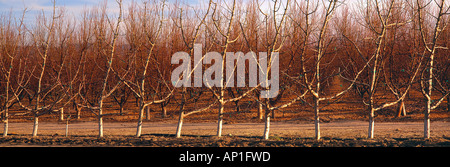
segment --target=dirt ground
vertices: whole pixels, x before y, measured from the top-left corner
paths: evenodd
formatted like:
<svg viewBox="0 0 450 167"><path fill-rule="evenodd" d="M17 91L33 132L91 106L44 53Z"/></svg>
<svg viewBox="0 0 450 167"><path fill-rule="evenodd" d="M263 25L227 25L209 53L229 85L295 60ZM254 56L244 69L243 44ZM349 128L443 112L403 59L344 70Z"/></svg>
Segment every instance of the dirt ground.
<svg viewBox="0 0 450 167"><path fill-rule="evenodd" d="M181 138L175 138L174 134L176 130L176 123L165 123L145 122L143 126L143 136L139 138L134 137L136 124L132 122L109 122L105 123L104 132L105 138L96 138L98 131L96 122L81 122L70 124L69 129L68 137L65 137L65 124L52 122L43 122L39 124L39 136L33 138L30 136L32 127L32 123L10 123L9 136L0 138L0 146L6 147L11 146L160 146L164 147L195 146L215 146L223 147L232 146L256 147L277 146L286 147L297 146L312 147L316 146L347 147L389 147L402 146L406 147L429 146L450 146L450 122L432 122L431 127L432 139L422 139L423 133L423 122L380 122L375 124L375 139L367 139L367 122L361 121L336 121L328 123L321 123L321 131L322 139L319 141L314 140L314 124L310 123L299 123L273 122L271 125L271 136L269 140L261 140L264 128L264 123L244 123L226 124L222 127L224 136L220 138L214 136L216 132L216 123L184 123Z"/></svg>
<svg viewBox="0 0 450 167"><path fill-rule="evenodd" d="M59 113L52 112L39 117L39 124L38 137L31 138L33 115L17 108L11 111L9 121L9 132L7 137L0 137L0 146L159 146L168 147L191 146L272 146L380 146L384 147L397 146L406 146L410 147L423 146L450 146L450 118L449 103L445 101L431 113L431 139L423 139L424 101L419 92L413 91L405 103L407 110L407 116L398 116L398 106L388 107L375 113L375 139L367 139L368 119L367 107L352 95L347 95L336 101L324 101L320 113L321 141L314 140L314 115L311 107L301 102L271 113L270 140L261 140L264 128L264 120L258 118L257 103L251 99L245 99L239 102L239 111L234 103L229 103L225 105L223 130L221 139L216 137L217 105L201 113L189 115L184 121L181 138L173 137L176 131L179 114L179 108L176 97L167 107L167 116L163 117L161 113L162 109L159 105L151 105L148 119L144 113L143 136L139 138L135 137L138 115L136 103L132 100L125 105L123 114L118 114L118 106L112 101L105 102L104 114L112 114L104 117L104 138L97 138L98 131L97 116L87 109L81 109L80 119L75 118L76 113L74 109L69 107L64 110L64 117L72 116L69 125L69 136L65 137L65 121L59 121ZM205 94L196 104L191 102L183 108L186 112L201 108L211 103ZM379 97L379 103L387 102L393 99ZM293 97L285 96L279 104L287 102ZM3 124L0 124L0 134L3 134Z"/></svg>

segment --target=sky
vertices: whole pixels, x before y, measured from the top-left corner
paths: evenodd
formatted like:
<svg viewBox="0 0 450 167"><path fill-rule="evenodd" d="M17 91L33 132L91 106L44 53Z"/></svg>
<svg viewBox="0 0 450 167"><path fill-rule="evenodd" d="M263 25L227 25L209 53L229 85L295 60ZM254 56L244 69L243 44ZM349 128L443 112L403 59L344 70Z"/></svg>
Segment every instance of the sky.
<svg viewBox="0 0 450 167"><path fill-rule="evenodd" d="M25 7L29 10L31 11L40 10L51 10L51 9L53 5L51 0L0 0L0 10L3 11L8 11L12 9L14 12L23 10ZM88 6L92 6L99 3L99 2L104 0L57 0L56 3L57 6L64 6L69 9L74 11L75 12L78 10L82 9L85 5Z"/></svg>
<svg viewBox="0 0 450 167"><path fill-rule="evenodd" d="M23 9L27 9L25 16L24 21L26 25L33 25L35 21L36 17L39 13L44 12L48 16L50 16L53 8L53 0L0 0L0 15L7 15L10 11L13 13L14 17L18 19L22 16ZM56 0L56 8L64 7L66 16L68 15L76 19L81 18L82 14L85 9L90 9L94 6L97 6L105 1L107 2L107 11L108 15L116 16L119 12L119 7L115 0ZM170 3L179 2L183 4L187 4L190 6L195 6L201 4L208 4L208 0L166 0L166 3ZM126 12L128 8L133 1L141 5L143 1L153 1L151 0L123 0L123 4L124 12ZM264 3L269 2L272 0L259 0L259 3ZM268 7L268 5L263 5L262 8ZM229 2L232 0L224 0L223 1ZM162 0L155 0L160 1Z"/></svg>
<svg viewBox="0 0 450 167"><path fill-rule="evenodd" d="M52 0L0 0L0 13L3 14L11 12L18 18L22 15L23 10L26 8L27 10L24 21L29 24L33 23L36 17L39 12L43 12L47 15L50 15L53 7L53 3ZM64 7L67 12L66 14L77 17L80 16L83 9L89 8L98 4L105 0L56 0L56 7ZM118 8L114 0L108 0L108 9L112 11L116 8Z"/></svg>
<svg viewBox="0 0 450 167"><path fill-rule="evenodd" d="M27 8L27 12L25 16L25 22L29 23L34 21L38 13L43 11L47 14L51 14L53 4L53 0L0 0L0 14L6 14L12 11L16 18L22 16L23 9ZM106 0L56 0L56 4L57 8L63 6L66 10L67 14L72 16L79 17L84 9L88 9L101 3ZM118 13L119 9L116 0L107 0L107 6L108 14L113 14ZM133 1L140 3L144 0L123 0L123 5L125 11ZM177 0L179 1L184 1L190 4L195 4L203 0ZM168 2L175 2L176 0L165 0Z"/></svg>
<svg viewBox="0 0 450 167"><path fill-rule="evenodd" d="M21 10L25 7L26 7L31 10L50 10L52 7L52 0L0 0L0 11L8 11L12 8L14 10ZM82 9L86 6L87 7L93 6L105 1L105 0L56 0L56 5L59 6L64 6L68 9L74 12L76 12ZM116 2L116 0L106 0L107 1L108 5L108 8L113 8L117 7ZM198 3L199 0L183 0L190 4L193 4ZM133 0L127 0L123 0L123 4L126 5L130 4ZM166 0L169 2L173 2L176 0ZM141 0L134 0L136 2L141 2Z"/></svg>

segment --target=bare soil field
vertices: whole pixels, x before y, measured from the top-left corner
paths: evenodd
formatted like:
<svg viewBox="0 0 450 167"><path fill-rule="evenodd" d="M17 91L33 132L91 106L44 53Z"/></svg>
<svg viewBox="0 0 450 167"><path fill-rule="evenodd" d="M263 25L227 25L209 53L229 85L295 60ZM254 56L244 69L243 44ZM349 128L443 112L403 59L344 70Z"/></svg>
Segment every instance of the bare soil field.
<svg viewBox="0 0 450 167"><path fill-rule="evenodd" d="M375 139L367 139L367 122L359 121L336 121L334 122L321 124L321 133L323 137L319 142L314 139L314 124L308 123L298 123L274 122L271 127L271 136L269 140L262 140L260 136L262 135L264 127L263 123L246 123L224 124L223 131L224 136L220 138L214 136L216 132L216 123L186 123L183 127L183 136L175 139L176 123L160 123L148 122L144 123L143 136L139 138L134 137L136 124L131 122L113 122L105 123L104 132L107 137L99 138L96 137L97 131L97 126L96 122L84 122L74 123L69 125L69 136L65 138L65 124L52 122L46 123L40 123L39 130L39 136L33 138L30 136L32 123L10 123L10 136L0 138L0 146L4 147L13 146L107 146L146 146L169 147L279 147L318 147L322 146L329 147L395 147L450 146L450 122L432 122L432 137L429 139L422 139L423 133L423 122L381 122L375 124Z"/></svg>
<svg viewBox="0 0 450 167"><path fill-rule="evenodd" d="M175 134L179 115L179 109L175 103L167 106L167 117L161 116L161 107L153 104L150 108L149 119L144 113L143 136L139 138L135 137L138 116L136 103L132 100L125 105L123 114L119 114L118 106L112 101L106 102L104 113L109 115L103 117L105 138L97 138L98 132L97 116L90 111L82 109L80 119L75 119L76 111L72 108L65 109L64 120L59 122L59 113L51 113L40 116L38 135L35 139L31 137L33 122L33 116L19 109L12 110L9 122L9 131L7 137L0 137L0 147L11 146L155 146L170 147L211 146L230 147L239 146L250 147L303 146L307 147L316 146L348 146L352 147L377 146L385 147L398 146L414 147L419 146L450 146L450 113L446 105L442 105L433 110L430 116L431 120L431 139L423 139L424 102L417 92L413 92L410 99L406 100L407 115L398 117L398 105L375 112L375 139L367 139L368 121L368 115L367 108L357 99L346 96L336 102L332 101L320 110L321 141L314 140L314 115L311 108L302 103L295 104L282 110L278 110L272 113L269 140L262 140L264 125L264 120L258 118L256 102L249 99L242 100L239 104L241 110L237 111L234 103L227 103L224 114L223 137L219 138L215 137L217 129L217 105L199 114L193 114L185 118L183 125L181 138L175 138ZM186 111L194 110L208 105L210 101L204 100L184 106ZM66 120L67 116L72 116L69 122L69 128L68 137L65 137ZM290 97L284 97L281 103L287 102ZM0 127L0 134L3 134L3 123ZM447 105L447 100L442 103ZM393 99L382 99L388 101Z"/></svg>

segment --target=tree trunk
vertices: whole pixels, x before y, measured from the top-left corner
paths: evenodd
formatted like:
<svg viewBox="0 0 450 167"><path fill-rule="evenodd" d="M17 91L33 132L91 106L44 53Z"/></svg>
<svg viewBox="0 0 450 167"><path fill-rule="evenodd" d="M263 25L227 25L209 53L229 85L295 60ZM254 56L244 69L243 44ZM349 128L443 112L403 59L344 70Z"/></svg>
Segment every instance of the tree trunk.
<svg viewBox="0 0 450 167"><path fill-rule="evenodd" d="M429 116L431 112L432 103L431 98L432 98L433 80L433 71L434 65L433 67L434 61L434 49L430 56L430 64L428 80L428 88L427 95L426 100L427 98L427 103L426 110L424 114L424 138L430 138L430 118Z"/></svg>
<svg viewBox="0 0 450 167"><path fill-rule="evenodd" d="M81 108L78 106L75 107L76 111L76 118L77 120L80 119L81 112Z"/></svg>
<svg viewBox="0 0 450 167"><path fill-rule="evenodd" d="M316 140L320 140L321 137L320 132L320 126L319 109L319 99L315 97L314 98L315 104L314 108L315 118L314 116L315 130L315 138Z"/></svg>
<svg viewBox="0 0 450 167"><path fill-rule="evenodd" d="M149 121L150 119L150 106L147 106L146 109L146 120Z"/></svg>
<svg viewBox="0 0 450 167"><path fill-rule="evenodd" d="M270 111L272 112L271 117L275 120L276 119L275 114L275 110Z"/></svg>
<svg viewBox="0 0 450 167"><path fill-rule="evenodd" d="M6 137L8 134L8 130L9 126L8 121L8 113L6 110L4 122L4 126L3 137Z"/></svg>
<svg viewBox="0 0 450 167"><path fill-rule="evenodd" d="M179 119L176 132L176 138L180 138L181 137L182 123L183 125L184 115L184 107L186 99L185 100L186 87L184 87L182 91L182 95L180 107L180 112Z"/></svg>
<svg viewBox="0 0 450 167"><path fill-rule="evenodd" d="M103 137L103 121L102 110L100 107L98 117L98 124L99 132L98 136L99 138Z"/></svg>
<svg viewBox="0 0 450 167"><path fill-rule="evenodd" d="M369 123L368 134L368 138L372 139L374 136L374 111L372 107L370 112L369 119Z"/></svg>
<svg viewBox="0 0 450 167"><path fill-rule="evenodd" d="M263 120L264 116L263 114L263 110L262 99L260 97L261 94L259 90L257 90L256 95L259 102L258 104L257 102L258 107L257 110L257 117L260 119L258 120Z"/></svg>
<svg viewBox="0 0 450 167"><path fill-rule="evenodd" d="M181 131L184 118L184 113L185 112L181 111L179 117L177 128L176 133L176 138L180 138L181 136Z"/></svg>
<svg viewBox="0 0 450 167"><path fill-rule="evenodd" d="M267 112L266 113L265 126L263 138L264 139L266 140L269 139L270 125L270 113L268 113L271 111L269 111Z"/></svg>
<svg viewBox="0 0 450 167"><path fill-rule="evenodd" d="M161 103L160 102L161 108L161 114L162 118L166 118L167 117L167 113L165 105L165 102Z"/></svg>
<svg viewBox="0 0 450 167"><path fill-rule="evenodd" d="M217 136L220 137L222 136L222 131L223 119L223 115L224 105L222 99L221 100L219 106L218 122L217 129Z"/></svg>
<svg viewBox="0 0 450 167"><path fill-rule="evenodd" d="M60 121L63 121L64 119L64 108L60 108L59 110L60 116Z"/></svg>
<svg viewBox="0 0 450 167"><path fill-rule="evenodd" d="M430 138L430 119L429 117L431 109L431 99L428 99L427 101L427 105L426 110L424 114L424 138Z"/></svg>
<svg viewBox="0 0 450 167"><path fill-rule="evenodd" d="M258 104L258 116L260 120L262 120L264 116L263 111L263 107L262 103L259 103ZM261 102L261 97L260 99L258 95L258 98L260 101Z"/></svg>
<svg viewBox="0 0 450 167"><path fill-rule="evenodd" d="M448 95L447 98L447 112L449 112L450 114L450 95Z"/></svg>
<svg viewBox="0 0 450 167"><path fill-rule="evenodd" d="M140 137L141 136L142 126L143 121L144 107L143 100L140 100L139 115L137 126L136 137Z"/></svg>
<svg viewBox="0 0 450 167"><path fill-rule="evenodd" d="M65 133L65 137L69 136L68 135L69 127L69 119L66 119L66 124Z"/></svg>
<svg viewBox="0 0 450 167"><path fill-rule="evenodd" d="M38 119L39 117L35 115L34 117L33 130L32 135L33 137L37 136L38 126Z"/></svg>
<svg viewBox="0 0 450 167"><path fill-rule="evenodd" d="M405 116L406 116L406 109L404 103L404 102L402 99L399 104L399 107L397 117L401 117L402 115Z"/></svg>
<svg viewBox="0 0 450 167"><path fill-rule="evenodd" d="M119 111L120 115L123 115L124 104L122 103L120 103L119 106Z"/></svg>

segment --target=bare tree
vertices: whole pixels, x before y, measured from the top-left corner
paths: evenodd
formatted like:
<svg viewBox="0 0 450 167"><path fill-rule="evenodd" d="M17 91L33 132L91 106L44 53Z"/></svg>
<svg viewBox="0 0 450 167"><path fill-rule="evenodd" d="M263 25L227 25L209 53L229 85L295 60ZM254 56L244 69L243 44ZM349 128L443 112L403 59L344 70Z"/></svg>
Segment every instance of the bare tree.
<svg viewBox="0 0 450 167"><path fill-rule="evenodd" d="M358 84L363 84L369 86L368 93L368 102L367 104L363 101L368 107L369 115L368 138L374 138L374 130L375 112L402 102L405 98L413 83L421 65L421 60L413 65L413 73L408 77L408 81L405 88L401 90L400 89L394 90L392 80L386 79L387 86L388 86L396 97L396 100L392 102L387 102L377 105L375 95L378 86L379 80L383 73L382 63L383 63L382 55L385 54L386 48L386 35L392 27L405 24L411 21L397 22L391 22L392 11L400 5L395 0L385 1L383 3L376 1L366 1L365 7L361 13L364 13L363 19L366 26L374 36L373 40L374 46L368 54L372 56L369 60L365 59L366 64L370 64L370 72L367 79L368 83L359 82ZM355 42L346 37L356 49L358 53L361 57L369 57L363 52L361 50ZM386 59L385 62L390 59Z"/></svg>
<svg viewBox="0 0 450 167"><path fill-rule="evenodd" d="M299 100L305 102L314 109L315 139L318 140L321 138L320 131L320 125L319 112L321 107L320 102L322 101L326 101L330 104L329 100L336 99L349 91L358 81L365 68L369 66L369 62L365 62L362 67L355 67L353 76L345 77L341 74L345 72L349 69L344 68L344 71L338 70L338 74L333 72L330 74L331 69L329 65L335 58L338 52L337 47L331 48L337 37L333 37L330 27L330 21L338 7L343 3L339 1L332 1L322 2L323 8L323 12L321 17L318 17L320 3L315 4L307 0L304 4L293 3L299 8L301 16L302 15L306 17L299 19L292 18L293 29L302 33L301 37L299 42L294 42L294 46L301 47L295 52L299 52L300 66L300 70L299 77L292 77L285 73L291 80L298 78L297 83L302 87L304 87L308 90L298 94L298 96L290 102L284 105L280 105L279 107L283 107ZM323 89L320 84L335 75L339 75L352 83L341 91L331 95L322 97ZM312 95L312 104L307 101L303 98L307 92ZM307 57L311 52L314 53L314 57ZM370 61L375 57L373 56L368 60ZM309 48L313 46L313 50ZM344 35L346 34L340 34L339 36ZM298 37L293 38L298 40Z"/></svg>
<svg viewBox="0 0 450 167"><path fill-rule="evenodd" d="M259 68L259 73L265 73L265 77L259 78L262 85L262 89L268 88L269 86L268 74L271 73L271 68L278 68L278 64L273 64L274 61L278 61L278 53L282 47L286 38L282 28L285 26L288 9L291 2L289 0L284 4L280 1L273 1L273 7L270 8L271 12L270 14L263 11L260 6L258 6L259 10L264 16L265 30L266 40L267 42L263 45L267 46L264 48L269 57L267 61L268 64L265 70L261 68L261 63ZM264 140L269 138L270 126L271 111L274 109L270 107L270 99L264 99L263 101L259 101L260 105L264 105L265 114L264 112L265 120L265 126L263 136ZM279 80L279 78L271 78L271 80ZM273 35L271 35L271 31L275 31ZM277 16L281 14L281 17L277 17ZM272 18L274 20L268 20ZM273 27L269 26L273 24ZM260 59L261 62L261 56Z"/></svg>
<svg viewBox="0 0 450 167"><path fill-rule="evenodd" d="M113 70L113 65L115 54L116 44L118 40L120 29L120 25L122 21L122 0L116 0L119 7L119 14L114 24L106 14L106 3L105 3L100 15L93 19L95 20L94 32L96 40L100 42L106 42L107 48L99 48L101 53L107 56L106 59L106 65L101 83L101 88L100 88L97 100L97 104L89 102L83 95L83 93L80 93L80 98L84 101L85 105L81 105L92 110L98 110L96 114L98 118L98 137L103 137L103 116L108 115L103 113L103 106L104 102L119 86L121 82L117 82L112 84L107 81L111 81L111 77L115 75L112 74ZM106 22L109 24L111 31L112 38L109 41L106 37ZM108 82L112 86L108 90ZM126 72L124 73L122 77L128 73Z"/></svg>
<svg viewBox="0 0 450 167"><path fill-rule="evenodd" d="M25 106L24 104L19 101L19 105L24 109L32 113L34 120L32 135L33 137L37 135L38 130L39 116L47 113L51 111L54 106L62 101L64 97L60 96L57 98L52 100L50 104L45 105L45 103L51 95L52 91L61 86L59 80L61 78L57 78L53 84L46 84L45 88L43 82L47 67L50 63L49 60L50 44L54 41L54 37L56 20L61 18L63 12L61 9L58 14L56 11L55 1L53 1L53 8L50 22L47 22L47 18L43 11L37 18L37 24L32 31L31 29L30 33L32 37L33 43L38 56L43 62L34 66L39 67L39 73L32 78L37 78L37 82L36 85L28 85L29 88L24 89L28 94L32 94L29 105ZM30 71L30 75L34 76L34 68ZM35 105L31 104L31 100L31 99L35 100ZM13 95L18 99L19 99L18 93ZM62 65L59 67L62 68ZM25 85L21 85L22 87Z"/></svg>
<svg viewBox="0 0 450 167"><path fill-rule="evenodd" d="M221 42L220 44L223 49L221 53L222 58L221 64L220 72L223 73L225 66L226 53L229 48L230 44L236 41L239 36L234 39L231 36L232 29L232 25L234 22L236 11L236 1L234 0L230 8L226 2L223 4L219 3L215 3L215 9L212 15L212 19L216 29L220 33L221 37L217 42ZM227 102L224 100L225 86L225 82L224 77L220 77L219 85L214 85L219 88L218 92L213 89L210 89L216 97L219 102L218 120L217 131L217 135L219 138L222 134L223 114L224 110L224 106ZM217 5L223 5L227 6L226 10L229 11L229 15L219 15L222 13L221 10L217 10ZM226 23L225 31L220 25L221 21L222 22ZM227 18L228 20L226 22L222 21L222 18ZM216 78L222 75L218 74L215 74ZM207 85L207 87L212 88L212 85Z"/></svg>
<svg viewBox="0 0 450 167"><path fill-rule="evenodd" d="M179 15L173 18L173 22L176 28L180 30L181 35L183 44L188 50L190 56L193 56L195 50L200 50L200 47L194 46L199 37L203 26L205 25L206 19L209 14L213 10L212 7L213 2L214 1L210 0L208 4L207 9L205 13L196 14L196 17L201 20L197 24L193 26L192 30L188 31L186 27L185 28L186 24L183 16L185 9L179 7ZM184 118L192 114L198 113L207 110L214 105L217 101L213 103L206 107L187 112L186 113L184 108L186 103L186 98L187 88L183 86L181 94L181 101L179 105L180 107L179 113L179 118L177 126L176 135L177 138L181 137L181 132ZM189 72L188 76L181 76L179 77L190 78L196 70L194 69L202 68L202 64L194 64L193 70ZM204 56L202 56L200 60L193 60L195 61L199 61L203 60Z"/></svg>
<svg viewBox="0 0 450 167"><path fill-rule="evenodd" d="M139 116L137 126L136 137L140 137L142 133L142 128L144 109L152 104L159 104L168 101L172 95L174 91L174 89L171 90L169 94L162 98L158 100L155 99L151 100L147 100L145 95L146 91L146 78L149 78L150 64L152 61L156 61L154 58L155 55L154 50L157 44L160 39L160 35L162 31L164 19L165 5L166 7L165 1L158 4L147 4L147 2L144 3L144 8L138 12L139 22L140 20L141 27L144 31L144 35L143 44L147 49L146 58L144 62L144 66L138 69L137 78L133 80L128 78L127 80L121 79L127 87L131 89L134 94L139 100ZM137 14L130 11L130 21L128 24L128 28L135 26L133 20L132 14ZM162 78L164 81L164 78L161 72L161 67L157 65L156 69L158 73L156 78ZM152 5L155 8L147 8ZM168 87L168 84L163 85Z"/></svg>
<svg viewBox="0 0 450 167"><path fill-rule="evenodd" d="M4 126L3 137L6 137L8 135L9 119L10 115L9 110L12 106L20 100L16 98L13 94L21 94L22 89L19 85L24 85L23 80L18 79L19 76L11 76L18 73L16 69L21 67L17 66L16 58L20 58L19 55L21 47L23 47L25 34L24 29L24 19L27 9L24 9L22 15L18 21L14 20L12 13L9 13L9 16L3 16L0 21L1 25L0 30L0 65L0 69L2 73L0 80L7 85L1 86L4 87L4 94L1 95L0 104L0 117L3 122ZM17 78L17 84L13 85L13 79Z"/></svg>
<svg viewBox="0 0 450 167"><path fill-rule="evenodd" d="M438 49L449 49L443 47L439 45L438 40L443 32L447 27L449 23L442 21L444 20L444 16L450 14L449 12L450 8L449 4L444 1L446 0L434 1L426 1L416 0L417 9L419 24L418 22L423 45L425 47L427 64L425 69L423 70L420 83L421 87L421 91L424 96L426 100L426 108L424 112L424 138L430 138L430 116L431 110L435 109L443 100L450 93L447 89L447 92L433 105L432 95L433 85L433 78L435 78L433 71L435 70L435 59L436 53ZM425 27L425 18L427 14L432 16L435 20L432 21L435 23L434 27L428 27L433 30L431 32L431 38L428 34ZM430 12L426 12L425 9L426 8L433 4L435 4L437 8L437 13L433 14ZM427 73L426 75L425 70Z"/></svg>
<svg viewBox="0 0 450 167"><path fill-rule="evenodd" d="M320 95L321 90L320 85L322 78L320 71L321 67L321 61L326 52L327 42L327 35L329 22L331 19L338 5L338 1L332 0L334 1L328 1L328 3L323 2L325 7L321 24L319 28L319 33L317 39L317 45L314 50L316 53L314 61L314 74L312 79L308 80L306 69L304 64L302 64L302 73L306 87L313 96L314 119L315 127L315 139L318 140L320 139L320 121L319 119L320 101L328 98L321 98ZM310 3L311 2L307 1L306 11L302 12L306 15L305 24L306 28L302 29L306 37L303 46L304 46L301 57L303 63L307 53L306 49L308 41L308 37L312 34L310 15L316 12L318 4L310 13L309 8Z"/></svg>

